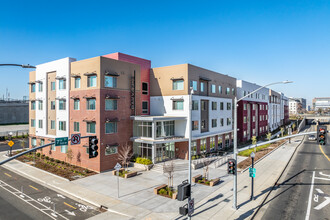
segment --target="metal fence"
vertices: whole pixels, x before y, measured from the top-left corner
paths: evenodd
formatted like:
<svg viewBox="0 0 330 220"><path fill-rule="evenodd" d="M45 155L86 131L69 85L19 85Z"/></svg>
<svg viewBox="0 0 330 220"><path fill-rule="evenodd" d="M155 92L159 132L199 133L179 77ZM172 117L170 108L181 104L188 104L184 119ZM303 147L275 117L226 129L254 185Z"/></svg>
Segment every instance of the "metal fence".
<svg viewBox="0 0 330 220"><path fill-rule="evenodd" d="M1 132L0 133L0 137L10 136L9 135L10 132L12 133L12 136L18 136L27 135L29 134L29 130L27 128L26 130L22 130L10 131Z"/></svg>

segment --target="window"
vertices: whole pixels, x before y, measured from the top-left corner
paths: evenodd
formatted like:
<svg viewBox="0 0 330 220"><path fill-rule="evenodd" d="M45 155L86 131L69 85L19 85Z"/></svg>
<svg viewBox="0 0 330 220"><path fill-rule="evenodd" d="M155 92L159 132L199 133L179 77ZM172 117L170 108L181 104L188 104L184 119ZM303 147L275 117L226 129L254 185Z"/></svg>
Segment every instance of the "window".
<svg viewBox="0 0 330 220"><path fill-rule="evenodd" d="M227 110L231 110L231 103L227 103Z"/></svg>
<svg viewBox="0 0 330 220"><path fill-rule="evenodd" d="M232 88L232 95L235 95L235 88Z"/></svg>
<svg viewBox="0 0 330 220"><path fill-rule="evenodd" d="M202 82L200 84L200 91L203 92L204 92L204 88L205 84L206 83Z"/></svg>
<svg viewBox="0 0 330 220"><path fill-rule="evenodd" d="M31 86L31 93L34 93L35 91L35 83L32 83Z"/></svg>
<svg viewBox="0 0 330 220"><path fill-rule="evenodd" d="M192 155L196 155L197 153L197 142L196 141L192 141L191 144L191 153Z"/></svg>
<svg viewBox="0 0 330 220"><path fill-rule="evenodd" d="M31 110L35 110L35 101L31 101Z"/></svg>
<svg viewBox="0 0 330 220"><path fill-rule="evenodd" d="M55 120L51 120L51 129L53 129L54 131L55 127Z"/></svg>
<svg viewBox="0 0 330 220"><path fill-rule="evenodd" d="M217 102L212 102L212 110L217 110Z"/></svg>
<svg viewBox="0 0 330 220"><path fill-rule="evenodd" d="M31 119L31 127L35 127L35 119Z"/></svg>
<svg viewBox="0 0 330 220"><path fill-rule="evenodd" d="M105 87L116 88L117 88L117 78L112 76L105 76ZM95 87L96 85L96 80L95 82Z"/></svg>
<svg viewBox="0 0 330 220"><path fill-rule="evenodd" d="M215 147L215 137L210 137L210 150L211 152L214 151Z"/></svg>
<svg viewBox="0 0 330 220"><path fill-rule="evenodd" d="M173 101L173 110L183 110L183 101Z"/></svg>
<svg viewBox="0 0 330 220"><path fill-rule="evenodd" d="M198 101L192 101L192 110L198 110Z"/></svg>
<svg viewBox="0 0 330 220"><path fill-rule="evenodd" d="M87 133L96 133L95 129L96 123L94 122L87 122Z"/></svg>
<svg viewBox="0 0 330 220"><path fill-rule="evenodd" d="M262 121L262 117L261 114L259 120Z"/></svg>
<svg viewBox="0 0 330 220"><path fill-rule="evenodd" d="M202 111L206 111L207 109L207 102L203 100L201 102L201 107Z"/></svg>
<svg viewBox="0 0 330 220"><path fill-rule="evenodd" d="M206 127L206 122L207 121L203 120L201 122L201 129L205 129Z"/></svg>
<svg viewBox="0 0 330 220"><path fill-rule="evenodd" d="M198 130L198 121L192 121L192 130Z"/></svg>
<svg viewBox="0 0 330 220"><path fill-rule="evenodd" d="M61 148L61 153L67 153L68 149L68 146L66 145L62 145Z"/></svg>
<svg viewBox="0 0 330 220"><path fill-rule="evenodd" d="M224 110L224 103L222 102L220 102L220 110Z"/></svg>
<svg viewBox="0 0 330 220"><path fill-rule="evenodd" d="M146 122L140 121L135 124L137 127L137 136L140 137L146 137L151 138L152 136L152 122ZM156 127L157 131L157 135L161 135L161 130L160 132L158 127Z"/></svg>
<svg viewBox="0 0 330 220"><path fill-rule="evenodd" d="M66 89L66 80L62 79L60 79L59 82L59 90L63 90Z"/></svg>
<svg viewBox="0 0 330 220"><path fill-rule="evenodd" d="M173 84L172 89L175 90L183 90L184 88L184 80L173 80L173 82L172 86Z"/></svg>
<svg viewBox="0 0 330 220"><path fill-rule="evenodd" d="M268 115L266 115L266 120L268 120Z"/></svg>
<svg viewBox="0 0 330 220"><path fill-rule="evenodd" d="M59 110L66 110L66 100L59 100Z"/></svg>
<svg viewBox="0 0 330 220"><path fill-rule="evenodd" d="M220 120L220 126L223 127L224 125L224 119L222 117Z"/></svg>
<svg viewBox="0 0 330 220"><path fill-rule="evenodd" d="M39 120L39 128L43 128L43 120Z"/></svg>
<svg viewBox="0 0 330 220"><path fill-rule="evenodd" d="M96 99L92 98L93 99L87 99L87 110L95 110L96 106Z"/></svg>
<svg viewBox="0 0 330 220"><path fill-rule="evenodd" d="M74 88L80 88L80 87L81 83L80 85L81 81L81 78L80 77L76 77L74 81Z"/></svg>
<svg viewBox="0 0 330 220"><path fill-rule="evenodd" d="M253 116L253 122L255 122L255 116Z"/></svg>
<svg viewBox="0 0 330 220"><path fill-rule="evenodd" d="M247 132L245 131L243 132L244 138L245 138L247 134Z"/></svg>
<svg viewBox="0 0 330 220"><path fill-rule="evenodd" d="M247 118L248 117L244 116L244 123L247 123Z"/></svg>
<svg viewBox="0 0 330 220"><path fill-rule="evenodd" d="M80 130L80 126L79 122L74 122L74 132L79 132Z"/></svg>
<svg viewBox="0 0 330 220"><path fill-rule="evenodd" d="M54 151L56 151L56 147L55 144L52 144L51 146L51 150Z"/></svg>
<svg viewBox="0 0 330 220"><path fill-rule="evenodd" d="M160 122L156 122L156 137L170 137L175 135L175 122L173 121L162 121ZM149 136L152 137L151 130Z"/></svg>
<svg viewBox="0 0 330 220"><path fill-rule="evenodd" d="M217 127L217 119L212 119L212 128Z"/></svg>
<svg viewBox="0 0 330 220"><path fill-rule="evenodd" d="M39 110L43 110L43 101L39 101L38 104L39 104L38 107Z"/></svg>
<svg viewBox="0 0 330 220"><path fill-rule="evenodd" d="M230 88L228 86L226 89L226 94L229 95L230 93Z"/></svg>
<svg viewBox="0 0 330 220"><path fill-rule="evenodd" d="M42 92L43 90L43 83L39 83L39 92Z"/></svg>
<svg viewBox="0 0 330 220"><path fill-rule="evenodd" d="M117 122L108 122L110 123L105 123L105 133L108 134L117 133Z"/></svg>
<svg viewBox="0 0 330 220"><path fill-rule="evenodd" d="M144 114L148 114L148 101L143 101L142 104L142 113Z"/></svg>
<svg viewBox="0 0 330 220"><path fill-rule="evenodd" d="M117 100L115 99L106 99L105 102L105 110L117 110Z"/></svg>
<svg viewBox="0 0 330 220"><path fill-rule="evenodd" d="M59 130L64 131L66 131L66 121L59 121Z"/></svg>
<svg viewBox="0 0 330 220"><path fill-rule="evenodd" d="M142 84L142 94L143 94L147 95L148 93L148 83L144 82Z"/></svg>
<svg viewBox="0 0 330 220"><path fill-rule="evenodd" d="M262 110L262 105L260 105L259 108L259 110Z"/></svg>
<svg viewBox="0 0 330 220"><path fill-rule="evenodd" d="M211 88L211 92L214 93L216 93L216 85L212 84Z"/></svg>
<svg viewBox="0 0 330 220"><path fill-rule="evenodd" d="M51 103L51 110L55 110L55 101L51 101L50 105Z"/></svg>
<svg viewBox="0 0 330 220"><path fill-rule="evenodd" d="M37 145L36 140L36 138L32 138L31 141L32 148L33 147L35 147Z"/></svg>
<svg viewBox="0 0 330 220"><path fill-rule="evenodd" d="M80 110L80 100L78 99L74 99L74 110Z"/></svg>
<svg viewBox="0 0 330 220"><path fill-rule="evenodd" d="M98 76L94 75L92 76L88 76L87 81L87 87L96 87L97 81L96 83L97 77ZM105 81L106 83L106 80Z"/></svg>
<svg viewBox="0 0 330 220"><path fill-rule="evenodd" d="M222 94L222 86L218 86L219 94Z"/></svg>
<svg viewBox="0 0 330 220"><path fill-rule="evenodd" d="M119 153L118 152L118 146L107 146L105 149L105 155L110 155Z"/></svg>
<svg viewBox="0 0 330 220"><path fill-rule="evenodd" d="M247 110L247 104L245 102L244 104L243 107L244 105L244 110Z"/></svg>
<svg viewBox="0 0 330 220"><path fill-rule="evenodd" d="M51 91L55 91L56 88L55 83L56 82L51 82Z"/></svg>
<svg viewBox="0 0 330 220"><path fill-rule="evenodd" d="M45 141L43 140L45 139L40 139L39 146L43 146Z"/></svg>
<svg viewBox="0 0 330 220"><path fill-rule="evenodd" d="M252 109L255 110L255 104L252 104Z"/></svg>
<svg viewBox="0 0 330 220"><path fill-rule="evenodd" d="M227 126L230 125L231 125L231 118L227 118Z"/></svg>
<svg viewBox="0 0 330 220"><path fill-rule="evenodd" d="M266 105L266 110L268 110L268 105Z"/></svg>
<svg viewBox="0 0 330 220"><path fill-rule="evenodd" d="M200 142L200 151L203 153L207 152L206 151L206 139L201 139Z"/></svg>
<svg viewBox="0 0 330 220"><path fill-rule="evenodd" d="M195 91L197 91L197 81L192 81L191 80L190 85L193 89Z"/></svg>

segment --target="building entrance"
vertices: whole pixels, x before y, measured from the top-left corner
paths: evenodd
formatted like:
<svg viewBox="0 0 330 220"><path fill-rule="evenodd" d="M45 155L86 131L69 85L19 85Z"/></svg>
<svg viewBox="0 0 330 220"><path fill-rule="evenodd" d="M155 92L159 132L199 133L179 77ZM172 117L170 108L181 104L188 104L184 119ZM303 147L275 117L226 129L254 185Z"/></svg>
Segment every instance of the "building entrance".
<svg viewBox="0 0 330 220"><path fill-rule="evenodd" d="M175 157L175 143L167 143L163 144L157 144L156 147L156 156L155 161L158 162L162 162L176 158Z"/></svg>

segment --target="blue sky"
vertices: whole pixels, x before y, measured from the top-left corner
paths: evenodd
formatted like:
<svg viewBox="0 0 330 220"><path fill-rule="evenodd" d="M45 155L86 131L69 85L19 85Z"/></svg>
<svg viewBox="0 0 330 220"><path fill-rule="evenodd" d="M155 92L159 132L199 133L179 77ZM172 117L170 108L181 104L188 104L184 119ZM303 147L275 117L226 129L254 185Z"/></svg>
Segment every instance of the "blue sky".
<svg viewBox="0 0 330 220"><path fill-rule="evenodd" d="M79 60L118 51L151 60L153 67L165 66L184 63L189 63L262 85L277 81L292 80L293 84L272 86L272 89L284 92L287 96L304 97L310 102L313 97L330 96L329 82L330 78L330 1L326 0L272 1L235 1L231 0L221 1L76 1L13 1L2 1L0 17L0 63L18 63L35 65L65 57L73 57ZM5 88L9 89L12 98L20 98L24 95L28 95L28 70L12 67L0 67L0 74L4 80L0 80L0 96L5 93Z"/></svg>

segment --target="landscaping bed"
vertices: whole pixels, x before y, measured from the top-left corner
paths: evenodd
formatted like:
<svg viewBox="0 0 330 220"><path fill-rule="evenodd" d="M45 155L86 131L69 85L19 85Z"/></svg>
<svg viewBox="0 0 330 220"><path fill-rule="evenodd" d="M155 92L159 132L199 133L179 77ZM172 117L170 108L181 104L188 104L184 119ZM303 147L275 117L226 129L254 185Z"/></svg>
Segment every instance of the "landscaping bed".
<svg viewBox="0 0 330 220"><path fill-rule="evenodd" d="M137 175L137 171L132 171L126 170L123 168L122 167L119 171L119 175L117 175L121 177L124 178L128 178L133 177ZM117 171L115 170L113 170L112 173L115 177L117 174Z"/></svg>
<svg viewBox="0 0 330 220"><path fill-rule="evenodd" d="M90 175L98 174L95 172L78 166L72 165L63 161L58 160L56 159L50 158L47 156L39 154L41 153L36 153L35 160L35 167L46 171L65 178L70 180L74 180L83 177L92 176ZM34 160L34 154L30 153L24 155L17 158L16 159L22 162L29 164L33 164ZM23 152L21 151L17 151L13 153L13 155Z"/></svg>
<svg viewBox="0 0 330 220"><path fill-rule="evenodd" d="M165 184L162 185L158 187L154 188L154 193L161 196L173 199L176 199L177 195L177 193L175 189L172 189Z"/></svg>
<svg viewBox="0 0 330 220"><path fill-rule="evenodd" d="M192 179L194 183L196 183L209 186L214 186L220 182L220 178L219 178L208 180L205 178L201 176L203 175L198 175L194 177L192 178L194 179Z"/></svg>

